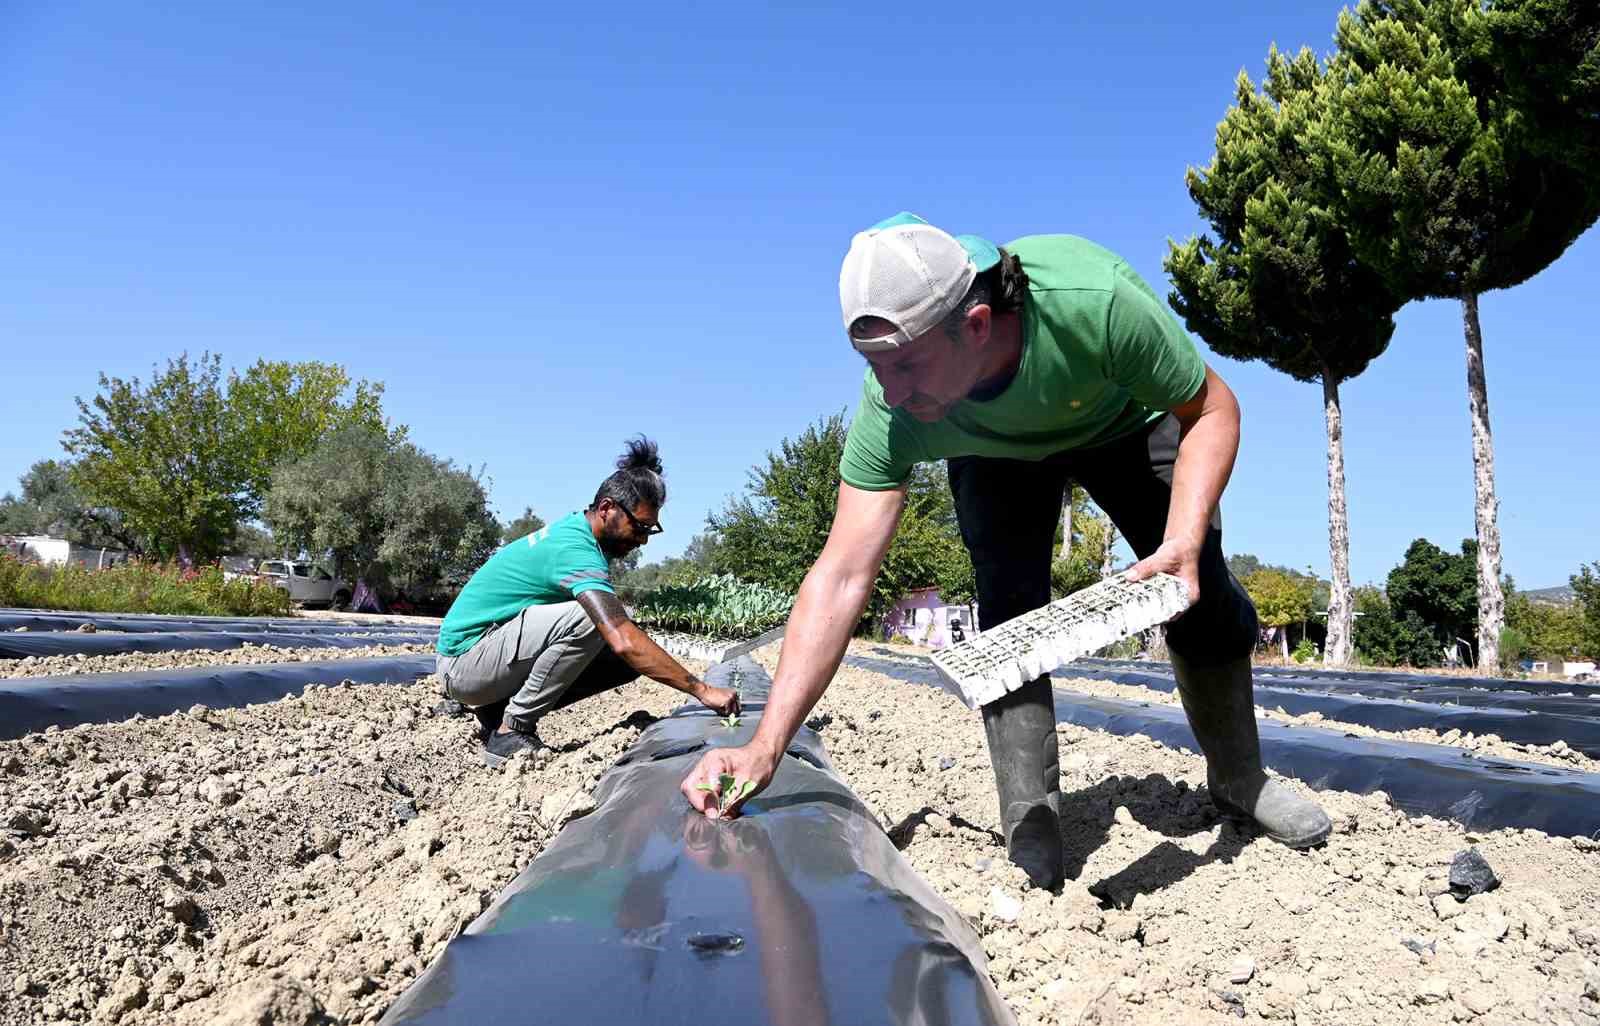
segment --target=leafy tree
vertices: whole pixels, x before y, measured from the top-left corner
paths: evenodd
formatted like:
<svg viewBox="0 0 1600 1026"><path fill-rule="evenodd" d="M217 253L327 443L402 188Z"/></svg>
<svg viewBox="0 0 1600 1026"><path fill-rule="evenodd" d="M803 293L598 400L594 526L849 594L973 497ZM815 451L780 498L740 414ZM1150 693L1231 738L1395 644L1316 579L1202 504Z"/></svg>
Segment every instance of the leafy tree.
<svg viewBox="0 0 1600 1026"><path fill-rule="evenodd" d="M1114 528L1109 518L1099 511L1082 487L1071 482L1064 497L1062 522L1058 525L1055 546L1059 554L1052 564L1052 593L1054 598L1059 598L1099 582L1104 576L1114 538Z"/></svg>
<svg viewBox="0 0 1600 1026"><path fill-rule="evenodd" d="M230 547L232 553L250 557L258 560L282 557L285 547L278 543L268 531L253 523L239 525Z"/></svg>
<svg viewBox="0 0 1600 1026"><path fill-rule="evenodd" d="M222 552L236 525L247 517L249 501L242 488L243 473L230 440L226 396L222 386L220 357L205 354L192 365L185 353L148 383L99 375L101 393L89 404L78 398L80 426L64 432L64 448L78 458L70 478L90 502L118 510L131 533L149 539L151 552L163 558L209 561Z"/></svg>
<svg viewBox="0 0 1600 1026"><path fill-rule="evenodd" d="M1508 589L1507 610L1507 627L1524 640L1522 655L1527 658L1546 660L1575 658L1585 651L1583 610L1578 604L1560 605L1531 601L1526 594Z"/></svg>
<svg viewBox="0 0 1600 1026"><path fill-rule="evenodd" d="M1527 122L1527 143L1550 156L1579 168L1593 168L1600 159L1600 6L1589 0L1495 0L1486 12L1495 60L1504 75L1507 93Z"/></svg>
<svg viewBox="0 0 1600 1026"><path fill-rule="evenodd" d="M499 534L479 477L369 426L351 424L334 430L305 458L277 469L263 512L275 535L308 552L331 554L341 571L365 582L383 578L409 589L465 580L492 552Z"/></svg>
<svg viewBox="0 0 1600 1026"><path fill-rule="evenodd" d="M686 545L682 558L693 566L706 573L711 572L718 559L718 554L721 547L721 540L714 532L708 531L694 535Z"/></svg>
<svg viewBox="0 0 1600 1026"><path fill-rule="evenodd" d="M187 562L212 560L227 548L238 526L258 516L273 466L304 456L326 431L349 423L383 431L378 402L382 387L359 381L349 402L339 399L349 380L342 368L330 364L261 362L224 383L220 356L207 353L192 363L186 353L156 372L149 383L99 375L100 393L90 402L78 399L80 425L64 433L64 448L78 458L69 476L91 507L115 509L128 536L148 540L148 553Z"/></svg>
<svg viewBox="0 0 1600 1026"><path fill-rule="evenodd" d="M1247 361L1258 360L1302 382L1320 382L1328 444L1328 530L1332 579L1324 660L1329 665L1345 665L1350 657L1352 613L1348 560L1349 543L1340 388L1386 350L1394 330L1393 315L1400 305L1377 274L1357 261L1339 218L1337 190L1310 151L1320 140L1312 128L1325 117L1328 98L1324 69L1314 53L1304 49L1292 60L1273 48L1269 53L1267 75L1260 92L1243 72L1236 82L1236 101L1217 128L1215 154L1209 167L1187 171L1188 191L1217 237L1192 237L1183 245L1170 244L1165 266L1176 288L1168 300L1189 326L1222 356Z"/></svg>
<svg viewBox="0 0 1600 1026"><path fill-rule="evenodd" d="M1273 569L1263 569L1255 572L1241 582L1255 605L1260 622L1265 625L1282 629L1293 623L1304 621L1309 616L1313 591L1308 580ZM1288 659L1287 631L1280 630L1283 658Z"/></svg>
<svg viewBox="0 0 1600 1026"><path fill-rule="evenodd" d="M765 465L752 468L744 495L731 498L722 511L708 514L707 527L717 538L715 570L793 594L822 550L836 510L839 484L838 468L847 432L843 412L818 420L796 438L784 438L776 451L768 452ZM962 602L971 594L972 571L955 526L954 508L942 464L918 466L909 484L907 504L898 532L876 580L866 615L875 621L906 592L918 587L939 586L947 601Z"/></svg>
<svg viewBox="0 0 1600 1026"><path fill-rule="evenodd" d="M1580 645L1582 653L1593 659L1600 660L1600 560L1581 567L1578 573L1569 578L1569 583L1577 597L1582 614Z"/></svg>
<svg viewBox="0 0 1600 1026"><path fill-rule="evenodd" d="M1355 646L1362 659L1370 664L1425 667L1436 665L1439 660L1438 650L1426 626L1418 620L1415 613L1407 613L1403 619L1397 619L1387 604L1364 610L1354 625Z"/></svg>
<svg viewBox="0 0 1600 1026"><path fill-rule="evenodd" d="M382 499L383 527L377 557L394 582L407 590L430 587L438 583L461 585L489 558L497 545L501 528L490 510L481 470L475 473L427 453L411 443L390 437L384 468ZM353 430L374 433L371 428L356 425Z"/></svg>
<svg viewBox="0 0 1600 1026"><path fill-rule="evenodd" d="M529 507L525 507L524 512L504 527L501 537L502 545L534 533L546 526L546 522Z"/></svg>
<svg viewBox="0 0 1600 1026"><path fill-rule="evenodd" d="M1538 0L1513 5L1522 21L1496 20L1483 0L1363 0L1354 12L1343 12L1337 29L1338 52L1330 66L1328 116L1315 126L1324 174L1340 185L1343 223L1358 259L1381 274L1390 291L1403 298L1449 297L1462 302L1475 484L1479 660L1496 666L1504 611L1493 455L1477 298L1484 292L1514 286L1543 270L1600 216L1600 181L1591 164L1560 152L1560 138L1539 135L1540 125L1570 128L1579 138L1597 133L1593 118L1545 107L1533 119L1521 104L1534 95L1562 96L1562 84L1580 84L1567 46L1522 51L1534 68L1518 67L1509 47L1521 41L1548 39L1562 28L1549 17L1594 6ZM1592 101L1596 95L1592 77L1582 95Z"/></svg>
<svg viewBox="0 0 1600 1026"><path fill-rule="evenodd" d="M1318 576L1308 568L1304 572L1280 565L1263 563L1258 557L1248 553L1229 555L1226 561L1228 568L1235 578L1242 582L1251 575L1262 570L1271 570L1303 582L1310 590L1312 612L1328 609L1330 600L1331 582ZM1359 611L1361 607L1356 603L1354 608Z"/></svg>
<svg viewBox="0 0 1600 1026"><path fill-rule="evenodd" d="M8 493L0 500L0 534L41 534L65 538L74 544L99 548L114 548L137 552L143 550L140 540L129 531L116 510L90 506L72 480L70 464L49 460L36 461L19 480L21 496Z"/></svg>
<svg viewBox="0 0 1600 1026"><path fill-rule="evenodd" d="M1477 542L1464 540L1459 554L1450 554L1424 539L1417 539L1408 548L1402 562L1388 574L1386 593L1396 619L1422 634L1439 650L1455 648L1458 639L1471 639L1478 620L1478 594L1474 572L1478 561Z"/></svg>
<svg viewBox="0 0 1600 1026"><path fill-rule="evenodd" d="M360 424L380 431L385 427L381 404L383 384L358 380L348 401L343 398L352 381L343 366L315 361L298 362L259 360L242 374L230 374L227 395L228 426L244 481L248 514L255 516L270 487L274 468L307 455L328 432L348 424Z"/></svg>

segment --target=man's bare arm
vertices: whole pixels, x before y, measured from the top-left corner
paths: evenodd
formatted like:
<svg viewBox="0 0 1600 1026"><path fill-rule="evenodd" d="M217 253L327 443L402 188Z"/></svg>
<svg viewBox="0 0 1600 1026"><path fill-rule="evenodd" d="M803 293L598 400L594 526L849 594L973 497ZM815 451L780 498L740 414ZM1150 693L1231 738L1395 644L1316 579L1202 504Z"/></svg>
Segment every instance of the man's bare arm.
<svg viewBox="0 0 1600 1026"><path fill-rule="evenodd" d="M835 518L824 550L804 580L789 620L779 665L759 727L750 744L736 748L717 748L703 757L681 786L693 807L715 817L715 797L694 787L725 772L757 782L756 793L768 783L788 744L833 677L868 600L877 571L894 536L905 501L905 488L880 492L864 491L842 483Z"/></svg>
<svg viewBox="0 0 1600 1026"><path fill-rule="evenodd" d="M642 675L699 699L707 686L658 645L633 622L621 602L614 594L598 589L592 589L578 594L576 600L596 626L608 646L631 667Z"/></svg>
<svg viewBox="0 0 1600 1026"><path fill-rule="evenodd" d="M1128 570L1128 577L1139 581L1157 572L1173 573L1187 584L1191 604L1199 601L1199 557L1213 513L1230 478L1239 447L1241 415L1237 399L1223 380L1208 366L1202 384L1193 397L1170 411L1179 422L1180 439L1163 542L1160 548Z"/></svg>
<svg viewBox="0 0 1600 1026"><path fill-rule="evenodd" d="M896 531L907 493L904 488L879 492L865 491L841 482L835 518L825 548L805 578L790 617L768 705L752 744L780 757L834 675L867 602L879 568Z"/></svg>

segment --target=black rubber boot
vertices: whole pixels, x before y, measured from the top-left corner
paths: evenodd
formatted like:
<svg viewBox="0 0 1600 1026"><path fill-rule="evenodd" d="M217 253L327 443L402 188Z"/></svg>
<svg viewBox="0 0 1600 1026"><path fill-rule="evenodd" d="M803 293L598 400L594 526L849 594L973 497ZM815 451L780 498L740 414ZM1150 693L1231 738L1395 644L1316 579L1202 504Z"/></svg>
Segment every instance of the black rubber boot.
<svg viewBox="0 0 1600 1026"><path fill-rule="evenodd" d="M1001 821L1010 861L1024 869L1035 886L1045 889L1059 888L1064 880L1063 853L1059 818L1060 784L1059 755L1052 693L1048 676L1038 679L981 708L997 785Z"/></svg>
<svg viewBox="0 0 1600 1026"><path fill-rule="evenodd" d="M1330 819L1315 802L1299 797L1286 785L1267 776L1263 768L1253 700L1253 685L1250 660L1246 657L1205 668L1194 667L1175 651L1170 654L1182 704L1194 734L1207 760L1208 787L1213 804L1227 817L1255 822L1267 836L1292 848L1305 848L1324 842L1332 829Z"/></svg>

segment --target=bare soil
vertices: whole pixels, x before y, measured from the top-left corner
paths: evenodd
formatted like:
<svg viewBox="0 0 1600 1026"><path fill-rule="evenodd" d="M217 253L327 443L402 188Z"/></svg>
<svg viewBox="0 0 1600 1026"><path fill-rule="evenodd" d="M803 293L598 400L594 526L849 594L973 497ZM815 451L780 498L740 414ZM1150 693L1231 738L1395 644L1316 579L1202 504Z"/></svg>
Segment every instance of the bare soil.
<svg viewBox="0 0 1600 1026"><path fill-rule="evenodd" d="M555 713L540 728L554 755L488 770L477 757L466 720L435 715L435 684L402 687L329 687L267 705L45 732L0 747L0 1023L370 1023L542 847L651 718L680 704L678 693L644 681ZM835 764L924 876L979 927L993 979L1022 1023L1227 1023L1270 1019L1311 1023L1600 1023L1600 844L1519 830L1469 834L1447 822L1407 819L1379 795L1319 794L1338 826L1327 847L1296 853L1217 821L1205 797L1203 760L1140 737L1118 738L1066 725L1059 728L1068 815L1063 831L1073 878L1059 895L1035 890L1005 861L980 719L938 690L843 668L812 717ZM1445 892L1450 857L1474 845L1504 879L1501 888L1459 904ZM756 654L773 668L775 646Z"/></svg>
<svg viewBox="0 0 1600 1026"><path fill-rule="evenodd" d="M72 674L134 672L162 669L321 661L337 659L371 658L426 653L435 650L431 644L377 644L354 649L306 648L248 644L240 648L222 651L188 650L154 653L131 653L99 656L69 655L0 660L0 679Z"/></svg>

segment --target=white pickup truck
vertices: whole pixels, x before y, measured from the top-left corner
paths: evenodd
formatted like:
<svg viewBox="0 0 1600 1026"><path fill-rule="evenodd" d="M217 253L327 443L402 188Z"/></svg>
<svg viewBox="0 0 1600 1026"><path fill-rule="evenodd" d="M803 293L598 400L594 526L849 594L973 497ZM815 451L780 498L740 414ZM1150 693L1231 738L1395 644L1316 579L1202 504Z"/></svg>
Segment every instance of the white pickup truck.
<svg viewBox="0 0 1600 1026"><path fill-rule="evenodd" d="M324 567L315 563L284 560L264 560L259 567L257 573L275 586L288 592L291 602L297 605L325 605L331 610L342 610L348 607L353 593L350 583L334 576Z"/></svg>

